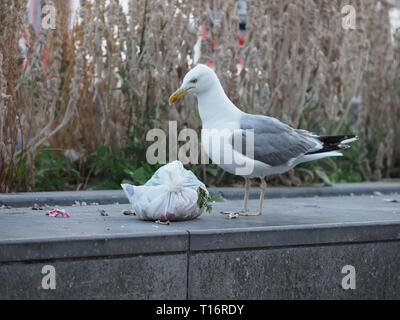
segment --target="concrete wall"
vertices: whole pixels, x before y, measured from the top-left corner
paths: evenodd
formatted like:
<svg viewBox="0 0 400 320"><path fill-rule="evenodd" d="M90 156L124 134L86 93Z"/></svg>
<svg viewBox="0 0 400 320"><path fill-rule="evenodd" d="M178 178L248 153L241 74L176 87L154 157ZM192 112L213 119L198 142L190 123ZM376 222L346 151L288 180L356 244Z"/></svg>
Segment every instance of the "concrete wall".
<svg viewBox="0 0 400 320"><path fill-rule="evenodd" d="M173 255L160 255L140 256L117 258L83 259L64 261L48 261L29 263L4 264L0 266L0 299L76 299L80 300L87 299L186 299L186 273L181 271L186 269L187 261L185 254L175 254ZM49 264L55 267L56 273L56 290L43 290L41 284L43 275L41 271L43 266Z"/></svg>
<svg viewBox="0 0 400 320"><path fill-rule="evenodd" d="M377 225L369 224L356 226L267 228L211 231L207 230L157 236L143 235L133 237L123 236L112 239L68 239L53 241L49 239L34 241L4 241L0 243L0 299L299 299L400 299L400 225L391 223ZM56 290L44 290L41 285L44 276L41 272L43 265L53 265L56 271ZM356 290L343 290L341 283L346 274L341 273L344 265L352 265L355 269Z"/></svg>
<svg viewBox="0 0 400 320"><path fill-rule="evenodd" d="M400 299L400 293L400 242L382 242L378 243L350 244L323 246L280 248L273 248L248 251L244 250L193 254L190 259L189 299ZM355 267L356 275L356 290L344 290L341 285L343 277L347 275L341 273L342 267L349 264Z"/></svg>

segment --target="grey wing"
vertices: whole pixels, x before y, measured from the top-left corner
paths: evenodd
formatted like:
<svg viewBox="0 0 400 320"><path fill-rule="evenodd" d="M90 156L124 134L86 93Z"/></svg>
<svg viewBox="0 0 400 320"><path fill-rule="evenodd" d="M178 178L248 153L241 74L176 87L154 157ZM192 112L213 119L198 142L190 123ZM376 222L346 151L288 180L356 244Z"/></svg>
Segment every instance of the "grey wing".
<svg viewBox="0 0 400 320"><path fill-rule="evenodd" d="M274 118L258 115L245 114L241 117L240 122L242 145L242 153L246 153L246 129L254 129L254 159L265 163L272 166L278 166L286 164L290 160L298 157L308 152L318 150L320 147L316 139L313 139L312 134L307 135L302 133L303 130L296 130Z"/></svg>

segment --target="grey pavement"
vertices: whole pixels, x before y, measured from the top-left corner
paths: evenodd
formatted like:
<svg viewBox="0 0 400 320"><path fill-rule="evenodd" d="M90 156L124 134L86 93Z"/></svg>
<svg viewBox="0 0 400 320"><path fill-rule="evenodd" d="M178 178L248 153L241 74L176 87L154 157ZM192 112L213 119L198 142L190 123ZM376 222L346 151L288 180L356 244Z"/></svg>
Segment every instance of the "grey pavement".
<svg viewBox="0 0 400 320"><path fill-rule="evenodd" d="M203 214L195 220L164 225L142 220L135 216L125 216L121 211L131 208L129 204L105 204L82 206L60 206L70 214L70 218L47 217L44 210L33 210L29 207L0 208L0 299L238 299L400 299L400 194L395 192L384 194L384 189L372 188L372 194L360 196L300 197L265 199L263 216L228 219L219 211L240 209L244 203L239 199L214 203L212 212ZM49 263L57 269L57 291L41 290L41 268ZM340 284L343 278L342 267L350 264L357 269L357 290L343 290ZM256 210L259 200L249 200L249 209ZM99 209L105 210L109 216L101 216Z"/></svg>
<svg viewBox="0 0 400 320"><path fill-rule="evenodd" d="M268 228L275 229L314 227L330 227L352 225L383 224L400 224L400 194L387 195L353 196L268 199L264 201L264 211L262 216L254 217L241 216L235 219L227 219L226 215L219 213L224 210L236 210L242 208L243 200L229 200L213 203L213 209L211 213L204 213L198 218L191 221L173 222L169 225L163 225L141 220L133 215L126 216L121 211L131 208L129 204L75 206L62 206L71 216L70 218L50 217L46 215L44 210L33 210L29 207L5 209L0 209L0 241L25 241L45 239L69 239L97 237L119 237L139 235L180 234L199 232L217 233L231 231L255 230ZM258 200L249 200L249 209L255 211L258 206ZM99 209L105 210L109 216L101 216Z"/></svg>
<svg viewBox="0 0 400 320"><path fill-rule="evenodd" d="M9 205L15 207L31 206L35 203L42 205L46 204L53 205L70 205L76 201L84 201L88 203L95 202L101 204L128 203L128 201L122 190L73 191L51 192L6 193L0 194L0 204ZM315 185L303 187L267 187L265 198L270 199L279 198L310 197L319 196L323 197L353 195L369 195L377 192L385 194L396 193L400 193L400 182L369 182L365 183L352 183L334 184L333 186ZM214 195L221 194L224 198L232 200L243 199L244 193L244 187L223 187L221 188L211 187L207 189ZM259 199L259 187L253 186L250 192L250 199Z"/></svg>

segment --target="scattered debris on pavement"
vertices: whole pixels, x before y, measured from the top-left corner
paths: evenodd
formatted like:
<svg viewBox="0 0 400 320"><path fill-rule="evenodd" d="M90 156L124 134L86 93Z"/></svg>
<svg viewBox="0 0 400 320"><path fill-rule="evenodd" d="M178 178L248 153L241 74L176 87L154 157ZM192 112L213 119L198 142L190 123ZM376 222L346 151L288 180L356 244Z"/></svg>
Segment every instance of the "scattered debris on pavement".
<svg viewBox="0 0 400 320"><path fill-rule="evenodd" d="M81 203L79 201L75 200L73 205L71 206L81 206Z"/></svg>
<svg viewBox="0 0 400 320"><path fill-rule="evenodd" d="M169 225L172 223L168 220L164 222L165 221L156 220L155 223L158 224L165 225Z"/></svg>
<svg viewBox="0 0 400 320"><path fill-rule="evenodd" d="M400 201L395 199L383 199L383 201L388 202L395 203L399 203Z"/></svg>
<svg viewBox="0 0 400 320"><path fill-rule="evenodd" d="M238 212L226 211L220 211L220 214L222 214L226 216L226 219L235 219L239 217L239 213Z"/></svg>
<svg viewBox="0 0 400 320"><path fill-rule="evenodd" d="M32 205L32 210L43 210L43 207L40 206L36 203L34 203L33 207Z"/></svg>
<svg viewBox="0 0 400 320"><path fill-rule="evenodd" d="M49 216L52 217L61 217L70 218L70 215L63 209L57 209L57 208L45 213Z"/></svg>
<svg viewBox="0 0 400 320"><path fill-rule="evenodd" d="M87 202L83 201L81 202L76 200L75 199L74 204L72 204L73 207L80 206L87 206ZM98 203L92 203L94 204L90 204L93 205L98 205Z"/></svg>
<svg viewBox="0 0 400 320"><path fill-rule="evenodd" d="M126 209L124 210L122 210L122 214L125 215L136 215L132 210Z"/></svg>
<svg viewBox="0 0 400 320"><path fill-rule="evenodd" d="M239 214L238 213L230 212L232 213L228 213L226 216L227 219L235 219L239 217Z"/></svg>
<svg viewBox="0 0 400 320"><path fill-rule="evenodd" d="M46 214L50 214L48 213L54 209L56 208L50 206L46 204L44 205L44 209L46 212Z"/></svg>
<svg viewBox="0 0 400 320"><path fill-rule="evenodd" d="M46 210L46 214L48 214L52 209L53 211L54 207L52 207L46 204L43 206L41 206L36 203L34 203L33 207L32 205L32 210Z"/></svg>
<svg viewBox="0 0 400 320"><path fill-rule="evenodd" d="M109 216L107 212L103 209L98 209L98 210L102 217L103 216Z"/></svg>

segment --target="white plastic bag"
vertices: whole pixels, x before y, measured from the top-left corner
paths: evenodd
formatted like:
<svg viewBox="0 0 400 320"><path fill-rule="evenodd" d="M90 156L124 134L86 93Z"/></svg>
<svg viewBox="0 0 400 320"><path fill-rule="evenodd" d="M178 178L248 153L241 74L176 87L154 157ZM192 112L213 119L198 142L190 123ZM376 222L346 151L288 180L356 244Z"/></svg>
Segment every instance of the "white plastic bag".
<svg viewBox="0 0 400 320"><path fill-rule="evenodd" d="M174 161L158 169L150 180L142 186L136 186L128 184L120 184L129 200L134 212L143 220L153 220L167 221L190 220L198 217L204 212L205 208L199 208L197 203L199 192L199 187L208 192L204 184L190 171L185 169L180 161Z"/></svg>

